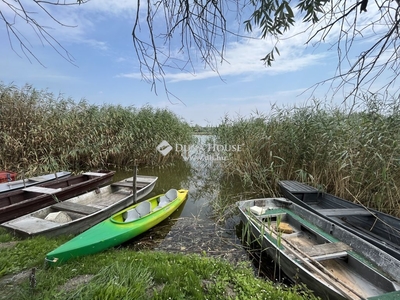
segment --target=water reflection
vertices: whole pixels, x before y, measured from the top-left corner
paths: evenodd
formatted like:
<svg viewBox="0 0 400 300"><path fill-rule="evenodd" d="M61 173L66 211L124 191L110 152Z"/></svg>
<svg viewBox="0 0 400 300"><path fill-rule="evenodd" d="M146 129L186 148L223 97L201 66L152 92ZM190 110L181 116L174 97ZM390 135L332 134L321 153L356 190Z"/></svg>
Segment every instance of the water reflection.
<svg viewBox="0 0 400 300"><path fill-rule="evenodd" d="M138 168L138 174L158 176L158 180L154 189L149 197L164 193L172 188L178 189L183 188L189 190L188 198L185 203L166 220L134 240L129 243L129 247L136 248L141 245L146 248L151 248L166 236L179 217L190 217L215 223L215 215L211 203L217 199L221 202L217 204L223 207L228 206L238 200L242 199L246 193L245 189L239 182L239 180L227 180L222 177L220 165L225 160L213 159L209 157L220 158L223 153L219 153L217 157L213 151L209 152L209 149L214 150L215 147L210 147L214 142L211 136L197 136L195 145L172 145L175 151L182 151L182 161L177 161L172 165L160 168ZM235 208L232 204L232 218L225 218L226 223L224 224L237 241L235 234L235 227L238 221L235 217L236 212ZM114 180L117 181L133 175L133 171L117 171Z"/></svg>
<svg viewBox="0 0 400 300"><path fill-rule="evenodd" d="M164 193L172 188L178 189L183 188L189 190L188 198L183 205L166 220L139 236L123 245L123 247L128 247L137 250L157 248L163 241L179 218L192 218L194 224L198 222L203 231L193 233L196 238L201 236L211 241L212 233L207 237L204 230L207 226L214 225L216 221L212 202L218 201L217 205L224 209L230 206L230 215L224 213L224 229L226 233L225 238L231 239L231 243L235 243L242 247L240 241L242 228L234 202L248 198L262 197L264 195L256 195L251 192L251 187L244 187L239 179L227 179L222 175L220 164L227 160L207 159L214 153L207 153L206 149L214 149L206 145L214 141L208 136L199 136L197 140L197 144L190 147L172 145L176 149L182 152L182 160L176 162L172 165L161 168L138 168L138 174L158 176L158 180L154 189L149 197ZM254 262L255 273L261 276L274 277L277 271L274 265L270 263L270 259L263 256L263 252L255 247L249 247L248 252L250 260ZM133 171L117 171L114 182L133 175ZM265 265L273 267L264 269L264 262L269 262ZM189 227L196 227L191 225L183 225ZM182 238L183 227L182 232L178 232ZM185 233L190 238L191 233Z"/></svg>
<svg viewBox="0 0 400 300"><path fill-rule="evenodd" d="M182 217L195 215L203 217L207 217L207 205L208 197L205 197L199 193L199 179L196 170L188 162L182 161L176 163L172 166L160 169L156 168L138 168L138 175L149 175L158 176L157 182L153 190L149 196L150 197L165 193L171 188L180 189L189 189L188 200L182 205L178 211L180 211L179 215L174 213L173 217L177 217L182 216ZM114 181L118 181L133 175L133 171L117 171Z"/></svg>
<svg viewBox="0 0 400 300"><path fill-rule="evenodd" d="M139 168L137 174L158 176L158 180L154 189L149 196L153 196L164 193L172 188L178 189L183 188L189 190L189 196L181 211L179 215L176 214L172 217L187 217L210 218L210 211L209 201L218 197L220 191L219 174L219 161L203 159L210 154L206 151L210 142L210 136L196 136L196 144L190 145L173 145L175 150L182 152L182 161L177 161L172 165L159 168ZM114 177L114 181L118 181L133 175L133 171L118 171Z"/></svg>

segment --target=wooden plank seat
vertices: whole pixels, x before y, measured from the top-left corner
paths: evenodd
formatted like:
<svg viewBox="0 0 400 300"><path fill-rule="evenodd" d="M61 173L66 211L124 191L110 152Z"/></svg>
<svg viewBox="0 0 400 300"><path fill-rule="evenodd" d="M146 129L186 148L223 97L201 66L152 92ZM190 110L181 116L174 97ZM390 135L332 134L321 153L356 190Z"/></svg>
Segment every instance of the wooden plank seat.
<svg viewBox="0 0 400 300"><path fill-rule="evenodd" d="M41 187L33 186L31 187L27 187L23 189L23 191L30 192L40 193L45 194L49 194L51 195L56 193L62 190L61 188L56 189L52 188Z"/></svg>
<svg viewBox="0 0 400 300"><path fill-rule="evenodd" d="M337 208L335 209L318 209L318 212L322 213L323 215L331 217L346 216L373 216L375 215L366 209L360 208Z"/></svg>
<svg viewBox="0 0 400 300"><path fill-rule="evenodd" d="M51 206L54 209L64 211L73 212L85 215L89 215L94 213L100 210L100 208L84 205L76 203L68 202L60 202Z"/></svg>
<svg viewBox="0 0 400 300"><path fill-rule="evenodd" d="M298 193L303 194L313 194L322 193L319 190L311 186L304 184L300 182L287 180L282 180L284 181L280 181L280 185L281 185L291 193L294 194Z"/></svg>
<svg viewBox="0 0 400 300"><path fill-rule="evenodd" d="M86 173L82 173L82 175L92 176L96 176L99 177L107 175L108 173L91 172L84 172Z"/></svg>
<svg viewBox="0 0 400 300"><path fill-rule="evenodd" d="M344 243L340 242L337 242L333 243L328 243L315 245L307 247L299 247L300 250L305 253L312 258L317 261L319 261L337 258L346 257L347 255L347 251L351 250L350 246Z"/></svg>
<svg viewBox="0 0 400 300"><path fill-rule="evenodd" d="M119 186L124 187L133 188L133 183L132 181L128 182L130 181L126 181L124 182L117 182L110 184L113 186ZM149 184L145 183L137 183L136 186L136 188L142 188L147 186Z"/></svg>

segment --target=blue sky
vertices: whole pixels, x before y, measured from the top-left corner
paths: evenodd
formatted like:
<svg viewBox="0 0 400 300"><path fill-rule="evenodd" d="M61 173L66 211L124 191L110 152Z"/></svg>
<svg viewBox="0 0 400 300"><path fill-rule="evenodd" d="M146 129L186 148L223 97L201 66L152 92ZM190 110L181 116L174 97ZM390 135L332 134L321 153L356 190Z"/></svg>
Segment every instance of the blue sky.
<svg viewBox="0 0 400 300"><path fill-rule="evenodd" d="M73 57L75 65L68 62L47 45L42 45L32 30L22 24L18 24L21 31L29 42L31 50L43 65L32 59L26 58L15 40L11 40L14 52L11 47L3 23L0 28L0 38L1 42L0 55L1 81L5 84L15 84L20 87L27 83L38 89L46 89L56 95L60 93L77 101L84 98L90 103L99 105L110 104L132 105L138 107L148 104L155 107L167 108L189 123L203 125L217 125L226 115L232 118L249 116L257 111L267 115L271 109L271 105L276 104L281 107L301 106L310 100L311 95L308 89L318 82L333 76L337 67L337 54L335 48L329 49L330 43L315 48L305 44L306 35L294 35L304 29L302 24L289 34L294 38L282 40L278 45L281 54L271 67L264 66L260 59L271 49L272 41L256 39L230 40L227 45L225 58L229 61L219 66L219 75L203 67L200 61L195 62L196 74L171 70L166 76L169 90L181 100L168 99L160 83L157 95L151 89L151 85L140 79L140 74L131 35L134 17L136 1L124 0L114 1L94 0L80 6L54 8L50 10L65 23L76 27L64 27L56 24L42 14L36 16L38 21L49 26L49 31ZM315 91L315 97L321 99L331 99L326 94L329 86L326 84ZM0 9L5 12L4 5L0 2Z"/></svg>

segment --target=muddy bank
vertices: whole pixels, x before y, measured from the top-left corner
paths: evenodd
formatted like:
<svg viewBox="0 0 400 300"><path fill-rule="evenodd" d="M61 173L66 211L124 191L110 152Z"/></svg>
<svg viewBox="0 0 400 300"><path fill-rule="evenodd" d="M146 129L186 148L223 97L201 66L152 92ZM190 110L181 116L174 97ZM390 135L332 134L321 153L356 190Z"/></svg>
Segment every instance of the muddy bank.
<svg viewBox="0 0 400 300"><path fill-rule="evenodd" d="M228 230L217 225L212 221L201 219L185 217L186 218L179 218L165 237L154 249L155 250L164 251L174 253L179 253L190 254L194 253L211 257L221 258L233 263L249 261L247 252L243 248L236 236L235 232L229 232Z"/></svg>

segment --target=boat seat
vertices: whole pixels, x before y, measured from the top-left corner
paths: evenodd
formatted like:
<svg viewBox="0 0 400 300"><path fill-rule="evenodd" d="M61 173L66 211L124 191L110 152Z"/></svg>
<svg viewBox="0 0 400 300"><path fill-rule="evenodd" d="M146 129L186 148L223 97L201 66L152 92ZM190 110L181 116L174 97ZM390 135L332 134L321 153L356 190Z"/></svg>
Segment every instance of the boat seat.
<svg viewBox="0 0 400 300"><path fill-rule="evenodd" d="M350 246L342 242L332 242L334 243L329 243L314 245L310 247L299 247L300 250L308 255L314 259L314 260L319 261L345 257L347 256L347 251L348 251L352 250Z"/></svg>
<svg viewBox="0 0 400 300"><path fill-rule="evenodd" d="M175 189L170 189L167 193L160 197L158 206L155 208L153 209L156 210L160 209L165 206L169 203L176 199L178 196L178 191Z"/></svg>
<svg viewBox="0 0 400 300"><path fill-rule="evenodd" d="M101 177L107 175L108 173L92 172L84 172L86 173L82 173L82 175L91 176Z"/></svg>
<svg viewBox="0 0 400 300"><path fill-rule="evenodd" d="M22 189L23 191L30 192L46 194L52 195L58 193L56 192L60 192L62 189L63 188L56 188L58 189L42 187L35 186L31 186L33 187L29 187Z"/></svg>
<svg viewBox="0 0 400 300"><path fill-rule="evenodd" d="M146 201L139 203L136 207L131 209L123 213L124 222L130 222L140 218L150 213L151 211L151 203Z"/></svg>
<svg viewBox="0 0 400 300"><path fill-rule="evenodd" d="M67 202L60 202L51 206L52 208L56 210L72 212L81 214L86 215L90 215L95 213L101 209L95 207L81 204L77 203Z"/></svg>
<svg viewBox="0 0 400 300"><path fill-rule="evenodd" d="M124 187L133 188L133 182L131 181L119 181L121 182L117 182L110 184L113 186L117 186ZM141 189L147 186L148 184L149 183L137 182L136 184L136 188L139 189Z"/></svg>
<svg viewBox="0 0 400 300"><path fill-rule="evenodd" d="M372 212L368 211L367 209L359 208L337 208L335 209L318 209L317 211L326 216L332 217L345 216L374 216Z"/></svg>
<svg viewBox="0 0 400 300"><path fill-rule="evenodd" d="M293 194L314 194L322 192L313 187L297 181L285 180L279 182L280 187L281 186L288 191Z"/></svg>
<svg viewBox="0 0 400 300"><path fill-rule="evenodd" d="M165 195L160 198L164 197L169 200L167 201L170 202L174 200L178 197L178 191L175 189L170 189Z"/></svg>

